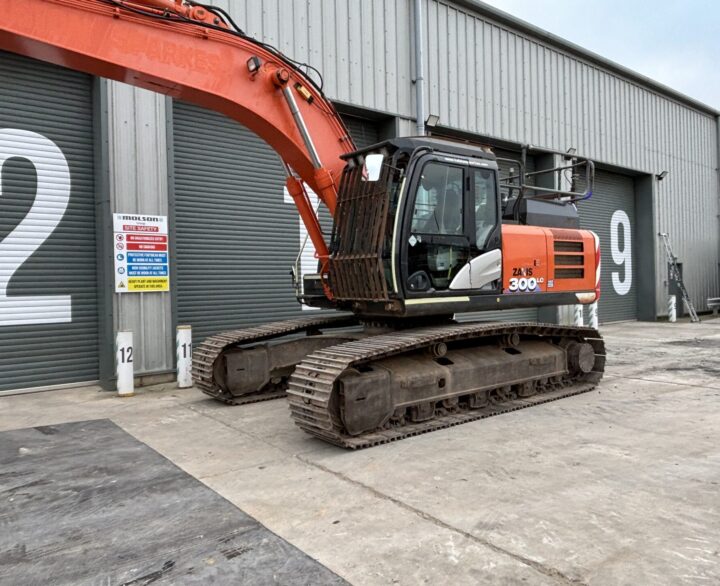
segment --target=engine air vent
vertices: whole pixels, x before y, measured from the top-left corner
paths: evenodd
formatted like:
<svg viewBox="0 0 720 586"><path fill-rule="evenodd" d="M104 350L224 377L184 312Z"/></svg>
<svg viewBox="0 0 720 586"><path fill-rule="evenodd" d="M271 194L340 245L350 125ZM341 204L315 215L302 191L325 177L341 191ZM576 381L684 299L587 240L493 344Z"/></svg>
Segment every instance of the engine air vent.
<svg viewBox="0 0 720 586"><path fill-rule="evenodd" d="M554 240L554 250L557 252L576 252L580 253L584 252L584 243L581 241L566 241Z"/></svg>
<svg viewBox="0 0 720 586"><path fill-rule="evenodd" d="M580 279L584 278L584 268L557 268L555 271L555 279Z"/></svg>
<svg viewBox="0 0 720 586"><path fill-rule="evenodd" d="M554 261L556 266L584 266L584 260L582 255L561 255L555 254Z"/></svg>

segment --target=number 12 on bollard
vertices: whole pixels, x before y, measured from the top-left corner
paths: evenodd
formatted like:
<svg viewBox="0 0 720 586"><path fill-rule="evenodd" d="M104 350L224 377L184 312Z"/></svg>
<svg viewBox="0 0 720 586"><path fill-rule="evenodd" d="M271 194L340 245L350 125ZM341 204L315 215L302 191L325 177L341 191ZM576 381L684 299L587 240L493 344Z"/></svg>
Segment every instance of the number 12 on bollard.
<svg viewBox="0 0 720 586"><path fill-rule="evenodd" d="M132 332L122 332L117 332L116 343L116 358L117 390L118 396L125 397L129 397L134 395L134 359L133 336Z"/></svg>

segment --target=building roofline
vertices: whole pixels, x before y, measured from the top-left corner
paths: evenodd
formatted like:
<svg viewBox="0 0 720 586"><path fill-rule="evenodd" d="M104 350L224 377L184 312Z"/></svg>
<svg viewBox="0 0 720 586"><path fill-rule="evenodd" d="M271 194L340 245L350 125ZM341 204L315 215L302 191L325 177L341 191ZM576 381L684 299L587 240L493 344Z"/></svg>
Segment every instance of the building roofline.
<svg viewBox="0 0 720 586"><path fill-rule="evenodd" d="M716 117L720 117L720 111L704 103L611 60L599 55L565 39L511 15L479 0L450 0L454 4L468 8L481 15L486 15L501 24L513 28L577 55L582 58L631 80L641 84L678 101Z"/></svg>

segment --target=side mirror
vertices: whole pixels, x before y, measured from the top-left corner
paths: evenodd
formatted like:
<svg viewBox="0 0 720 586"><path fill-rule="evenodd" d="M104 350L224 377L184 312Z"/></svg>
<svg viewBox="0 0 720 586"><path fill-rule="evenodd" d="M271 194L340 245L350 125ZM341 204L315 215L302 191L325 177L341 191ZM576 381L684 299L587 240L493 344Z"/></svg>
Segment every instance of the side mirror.
<svg viewBox="0 0 720 586"><path fill-rule="evenodd" d="M371 182L376 182L380 177L385 156L382 154L371 154L366 156L363 169L363 180Z"/></svg>

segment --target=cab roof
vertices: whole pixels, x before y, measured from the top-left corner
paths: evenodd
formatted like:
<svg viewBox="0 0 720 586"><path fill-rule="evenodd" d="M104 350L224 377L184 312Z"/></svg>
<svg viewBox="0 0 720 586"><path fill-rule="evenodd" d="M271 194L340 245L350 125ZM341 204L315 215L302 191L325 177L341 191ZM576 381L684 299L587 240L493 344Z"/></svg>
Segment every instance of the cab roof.
<svg viewBox="0 0 720 586"><path fill-rule="evenodd" d="M420 137L407 137L393 138L358 150L344 155L340 158L346 160L365 153L385 149L393 152L398 151L405 151L409 153L419 149L459 156L478 158L495 161L496 157L493 153L485 151L482 146L425 136Z"/></svg>

